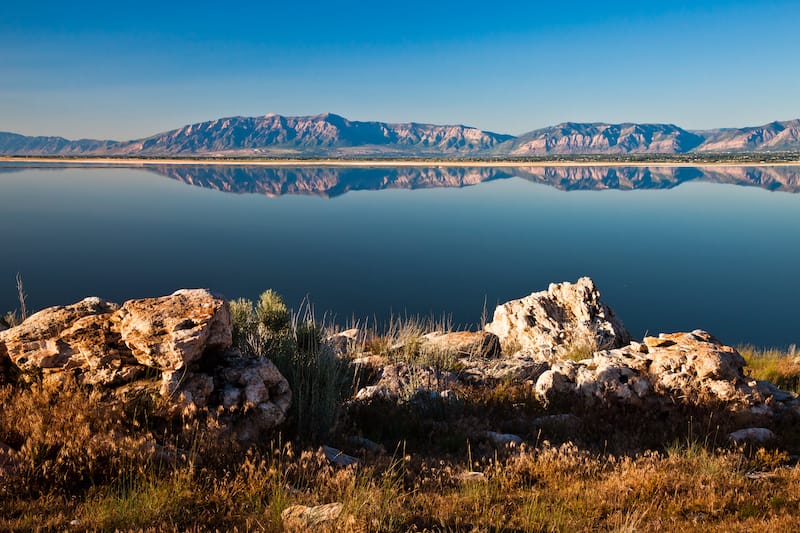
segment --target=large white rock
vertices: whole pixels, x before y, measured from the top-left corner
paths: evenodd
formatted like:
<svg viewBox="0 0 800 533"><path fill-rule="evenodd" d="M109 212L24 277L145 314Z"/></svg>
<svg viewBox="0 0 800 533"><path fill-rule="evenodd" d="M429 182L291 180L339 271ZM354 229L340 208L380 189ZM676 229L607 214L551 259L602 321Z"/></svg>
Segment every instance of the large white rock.
<svg viewBox="0 0 800 533"><path fill-rule="evenodd" d="M533 352L543 359L557 360L562 356L584 350L589 354L596 350L616 348L626 345L630 340L630 335L611 309L600 300L600 293L590 278L582 277L575 284L566 282L550 285L547 291L533 293L529 296L502 304L495 309L492 322L485 326L485 330L498 336L504 347Z"/></svg>

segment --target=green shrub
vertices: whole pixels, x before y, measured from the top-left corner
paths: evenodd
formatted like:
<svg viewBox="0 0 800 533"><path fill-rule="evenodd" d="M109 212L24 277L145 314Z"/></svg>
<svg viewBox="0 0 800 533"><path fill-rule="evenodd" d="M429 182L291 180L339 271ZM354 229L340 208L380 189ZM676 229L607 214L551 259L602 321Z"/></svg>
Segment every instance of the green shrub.
<svg viewBox="0 0 800 533"><path fill-rule="evenodd" d="M315 442L325 439L335 425L340 402L349 391L348 365L340 360L324 341L326 334L324 326L317 324L309 306L305 307L302 318L292 314L281 297L274 291L268 290L261 294L257 306L247 299L238 299L230 302L234 328L234 344L244 352L269 358L287 379L292 390L293 402L289 413L290 427L299 439Z"/></svg>
<svg viewBox="0 0 800 533"><path fill-rule="evenodd" d="M267 290L261 294L256 309L256 313L259 324L271 332L276 333L286 332L289 329L291 316L289 309L279 294L272 290Z"/></svg>

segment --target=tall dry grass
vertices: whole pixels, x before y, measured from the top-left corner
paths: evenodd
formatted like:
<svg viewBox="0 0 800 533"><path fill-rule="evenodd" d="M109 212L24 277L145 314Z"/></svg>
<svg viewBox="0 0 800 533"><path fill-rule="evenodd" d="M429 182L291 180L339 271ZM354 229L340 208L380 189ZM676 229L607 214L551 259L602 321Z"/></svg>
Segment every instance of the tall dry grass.
<svg viewBox="0 0 800 533"><path fill-rule="evenodd" d="M792 531L800 529L800 468L779 444L769 449L738 448L724 443L725 422L715 413L677 412L687 420L662 420L659 413L631 410L612 413L571 410L584 421L580 429L568 427L543 428L531 422L549 413L523 384L499 383L481 389L464 386L456 390L458 401L423 414L412 405L380 407L361 418L342 407L354 389L346 355L338 358L325 344L333 329L317 323L310 309L292 314L273 292L253 303L242 300L233 304L237 347L274 359L291 381L297 403L288 422L270 440L244 448L220 439L214 428L189 418L172 424L158 418L156 402L143 400L117 401L68 381L58 386L41 383L0 387L0 440L14 450L10 460L0 464L0 530L282 531L281 513L289 506L343 503L342 517L326 527L331 531L359 532L398 531ZM421 336L431 330L448 330L447 323L404 320L362 332L351 346L353 352L369 351L391 360L446 368L451 364L421 351ZM795 369L782 354L744 352L754 376L793 379ZM330 464L317 445L327 439L362 460L359 464L341 469ZM527 444L497 449L479 436L483 430L510 432L523 436ZM386 455L347 445L352 434L376 439L390 451Z"/></svg>

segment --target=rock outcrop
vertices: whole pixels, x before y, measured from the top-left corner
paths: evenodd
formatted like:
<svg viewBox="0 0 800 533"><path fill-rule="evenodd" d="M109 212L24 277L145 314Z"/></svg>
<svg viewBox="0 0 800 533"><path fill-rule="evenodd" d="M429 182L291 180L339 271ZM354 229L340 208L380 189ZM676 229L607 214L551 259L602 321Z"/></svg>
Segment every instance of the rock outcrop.
<svg viewBox="0 0 800 533"><path fill-rule="evenodd" d="M0 363L5 361L18 370L23 379L39 376L46 381L61 381L71 374L79 383L110 391L121 397L146 388L163 398L167 411L184 413L212 407L215 414L242 439L252 438L256 432L274 427L283 421L292 399L287 381L269 360L244 356L232 348L231 314L227 302L202 289L178 290L170 296L127 301L121 306L96 298L87 298L72 305L48 308L33 315L16 327L0 332Z"/></svg>
<svg viewBox="0 0 800 533"><path fill-rule="evenodd" d="M733 411L748 411L755 414L765 414L778 407L779 402L794 402L793 395L781 391L768 389L743 374L744 358L734 349L725 345L705 331L697 330L689 333L662 334L657 337L646 337L643 343L632 343L622 348L598 351L581 361L557 361L535 381L536 396L545 403L579 401L586 405L613 405L617 404L666 406L684 404L724 406Z"/></svg>
<svg viewBox="0 0 800 533"><path fill-rule="evenodd" d="M492 322L485 326L485 330L498 336L503 346L529 352L541 359L556 360L572 352L581 351L591 353L597 350L616 348L626 345L630 340L630 335L611 309L600 300L600 293L590 278L582 277L575 284L566 282L550 285L547 291L536 292L526 297L499 305L495 310Z"/></svg>
<svg viewBox="0 0 800 533"><path fill-rule="evenodd" d="M783 391L771 383L750 378L744 374L745 359L735 350L703 330L647 337L641 342L631 341L629 334L611 309L600 300L600 293L590 278L581 278L575 283L550 284L549 289L497 306L493 321L485 327L488 337L469 332L431 333L420 337L420 352L433 347L460 356L450 372L405 362L391 364L375 356L358 358L359 364L380 366L373 374L375 379L357 393L354 401L364 403L379 399L400 403L443 398L461 391L460 387L484 387L499 383L531 386L541 404L586 408L632 406L667 415L679 406L710 407L726 411L742 421L792 412L800 415L800 401L795 394ZM502 345L506 353L496 350L496 338Z"/></svg>

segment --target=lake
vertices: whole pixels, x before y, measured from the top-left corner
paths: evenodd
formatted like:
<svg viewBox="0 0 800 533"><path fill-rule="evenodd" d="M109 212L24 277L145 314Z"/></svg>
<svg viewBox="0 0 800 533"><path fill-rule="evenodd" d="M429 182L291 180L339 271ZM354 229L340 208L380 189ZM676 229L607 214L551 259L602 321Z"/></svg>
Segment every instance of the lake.
<svg viewBox="0 0 800 533"><path fill-rule="evenodd" d="M485 308L546 288L549 283L592 276L607 301L635 335L703 328L727 342L781 347L800 341L800 274L800 167L716 167L698 168L584 167L454 168L428 167L302 167L151 165L140 168L6 163L0 166L0 217L4 242L0 273L0 312L18 308L14 275L22 274L30 308L39 309L95 295L114 301L167 294L181 287L207 287L228 297L255 297L266 288L278 290L295 309L307 295L317 311L343 324L353 320L385 322L391 315L449 316L454 325L477 325Z"/></svg>

